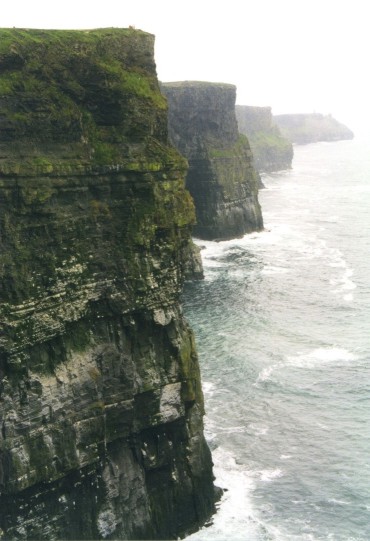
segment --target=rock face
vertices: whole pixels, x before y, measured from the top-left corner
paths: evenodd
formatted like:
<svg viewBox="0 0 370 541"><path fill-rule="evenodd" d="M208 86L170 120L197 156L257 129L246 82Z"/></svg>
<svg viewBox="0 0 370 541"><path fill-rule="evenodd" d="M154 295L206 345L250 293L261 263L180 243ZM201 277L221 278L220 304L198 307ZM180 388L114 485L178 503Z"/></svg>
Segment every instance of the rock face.
<svg viewBox="0 0 370 541"><path fill-rule="evenodd" d="M214 492L211 457L203 435L203 398L193 336L181 313L179 298L192 251L191 228L195 216L192 201L184 186L187 163L168 142L166 102L159 90L153 56L154 36L130 29L111 29L88 31L11 30L0 30L0 480L0 538L5 539L168 539L183 535L201 525L214 510Z"/></svg>
<svg viewBox="0 0 370 541"><path fill-rule="evenodd" d="M168 100L169 110L169 134L174 145L188 160L189 164L186 185L193 197L196 209L197 222L193 233L201 239L228 239L242 236L248 232L259 230L263 228L261 209L258 200L258 175L254 169L250 147L247 138L238 132L235 111L236 88L234 85L204 82L186 82L162 83L160 88Z"/></svg>
<svg viewBox="0 0 370 541"><path fill-rule="evenodd" d="M238 123L239 131L247 136L252 150L257 170L261 172L272 172L291 168L293 156L293 146L290 141L283 137L278 126L274 123L270 107L260 107L240 105L236 105L236 116Z"/></svg>
<svg viewBox="0 0 370 541"><path fill-rule="evenodd" d="M322 141L336 141L349 139L353 139L354 135L352 131L346 126L335 119L330 115L324 115L317 113L311 114L286 114L274 116L274 120L279 127L283 135L293 143L300 144L304 144Z"/></svg>

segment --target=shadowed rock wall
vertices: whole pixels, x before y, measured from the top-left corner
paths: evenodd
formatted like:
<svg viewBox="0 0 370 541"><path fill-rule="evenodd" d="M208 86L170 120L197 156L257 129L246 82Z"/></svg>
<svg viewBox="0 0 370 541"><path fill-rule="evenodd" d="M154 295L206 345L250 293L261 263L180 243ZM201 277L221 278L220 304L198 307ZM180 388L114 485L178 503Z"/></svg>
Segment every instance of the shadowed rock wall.
<svg viewBox="0 0 370 541"><path fill-rule="evenodd" d="M194 218L193 203L183 184L188 165L167 140L167 103L159 91L153 55L154 36L136 30L54 31L0 29L0 459L0 538L5 539L173 539L199 527L214 510L214 492L211 457L203 435L203 399L193 334L182 316L179 298L192 255L191 229Z"/></svg>
<svg viewBox="0 0 370 541"><path fill-rule="evenodd" d="M246 233L262 229L263 225L261 210L258 200L258 184L259 178L253 166L251 150L247 138L238 132L235 111L236 87L228 84L201 82L179 82L175 83L162 83L161 88L168 100L169 108L169 131L171 140L176 147L188 160L189 164L186 185L193 197L196 209L197 222L194 228L194 235L204 239L227 239L242 236Z"/></svg>

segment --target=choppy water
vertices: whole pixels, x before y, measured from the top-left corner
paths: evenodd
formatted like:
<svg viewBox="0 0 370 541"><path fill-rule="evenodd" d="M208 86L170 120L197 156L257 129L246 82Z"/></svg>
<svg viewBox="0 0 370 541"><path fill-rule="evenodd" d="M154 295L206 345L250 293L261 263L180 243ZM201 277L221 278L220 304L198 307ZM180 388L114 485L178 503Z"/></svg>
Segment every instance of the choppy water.
<svg viewBox="0 0 370 541"><path fill-rule="evenodd" d="M370 171L370 143L354 140L335 143L319 143L296 148L292 170L265 177L266 189L260 192L266 231L236 240L216 243L201 241L206 280L186 286L183 309L196 334L206 401L206 436L212 449L218 485L227 489L212 525L189 537L189 541L204 540L293 541L297 540L366 541L370 538Z"/></svg>

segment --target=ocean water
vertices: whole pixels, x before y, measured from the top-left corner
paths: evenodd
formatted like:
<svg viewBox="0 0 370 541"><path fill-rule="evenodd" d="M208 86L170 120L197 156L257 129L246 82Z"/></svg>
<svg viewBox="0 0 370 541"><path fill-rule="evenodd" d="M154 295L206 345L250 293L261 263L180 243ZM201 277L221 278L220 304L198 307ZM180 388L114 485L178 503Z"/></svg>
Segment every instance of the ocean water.
<svg viewBox="0 0 370 541"><path fill-rule="evenodd" d="M292 170L264 177L265 188L260 193L266 231L224 242L197 241L202 247L205 281L187 284L184 295L184 312L195 332L201 368L206 408L206 436L212 451L217 485L226 490L211 524L189 537L189 541L207 540L290 541L370 541L370 141L355 140L296 146Z"/></svg>

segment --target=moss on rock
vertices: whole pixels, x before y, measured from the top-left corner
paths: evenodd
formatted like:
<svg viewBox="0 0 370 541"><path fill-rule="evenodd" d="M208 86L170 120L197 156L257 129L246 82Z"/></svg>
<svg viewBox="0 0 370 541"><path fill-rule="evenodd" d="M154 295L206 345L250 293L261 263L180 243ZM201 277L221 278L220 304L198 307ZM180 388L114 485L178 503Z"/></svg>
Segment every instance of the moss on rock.
<svg viewBox="0 0 370 541"><path fill-rule="evenodd" d="M195 208L185 186L187 162L168 142L166 102L159 90L153 55L154 36L134 29L107 29L88 31L56 31L4 29L0 31L0 399L0 529L5 539L100 539L175 538L199 527L215 509L211 456L203 436L203 404L198 363L191 333L181 313L180 297L192 252L191 234Z"/></svg>
<svg viewBox="0 0 370 541"><path fill-rule="evenodd" d="M293 147L291 142L282 135L278 127L274 122L271 110L271 107L261 107L240 105L236 105L236 114L239 130L248 137L252 151L255 165L258 171L263 172L271 172L290 168L292 163L293 155Z"/></svg>
<svg viewBox="0 0 370 541"><path fill-rule="evenodd" d="M258 200L258 176L254 168L248 139L238 132L235 110L236 87L230 84L196 81L185 81L170 83L162 83L161 87L169 102L169 131L172 142L189 161L189 169L185 183L195 201L196 215L195 236L206 239L228 239L242 236L246 233L262 229L263 225L262 213Z"/></svg>

